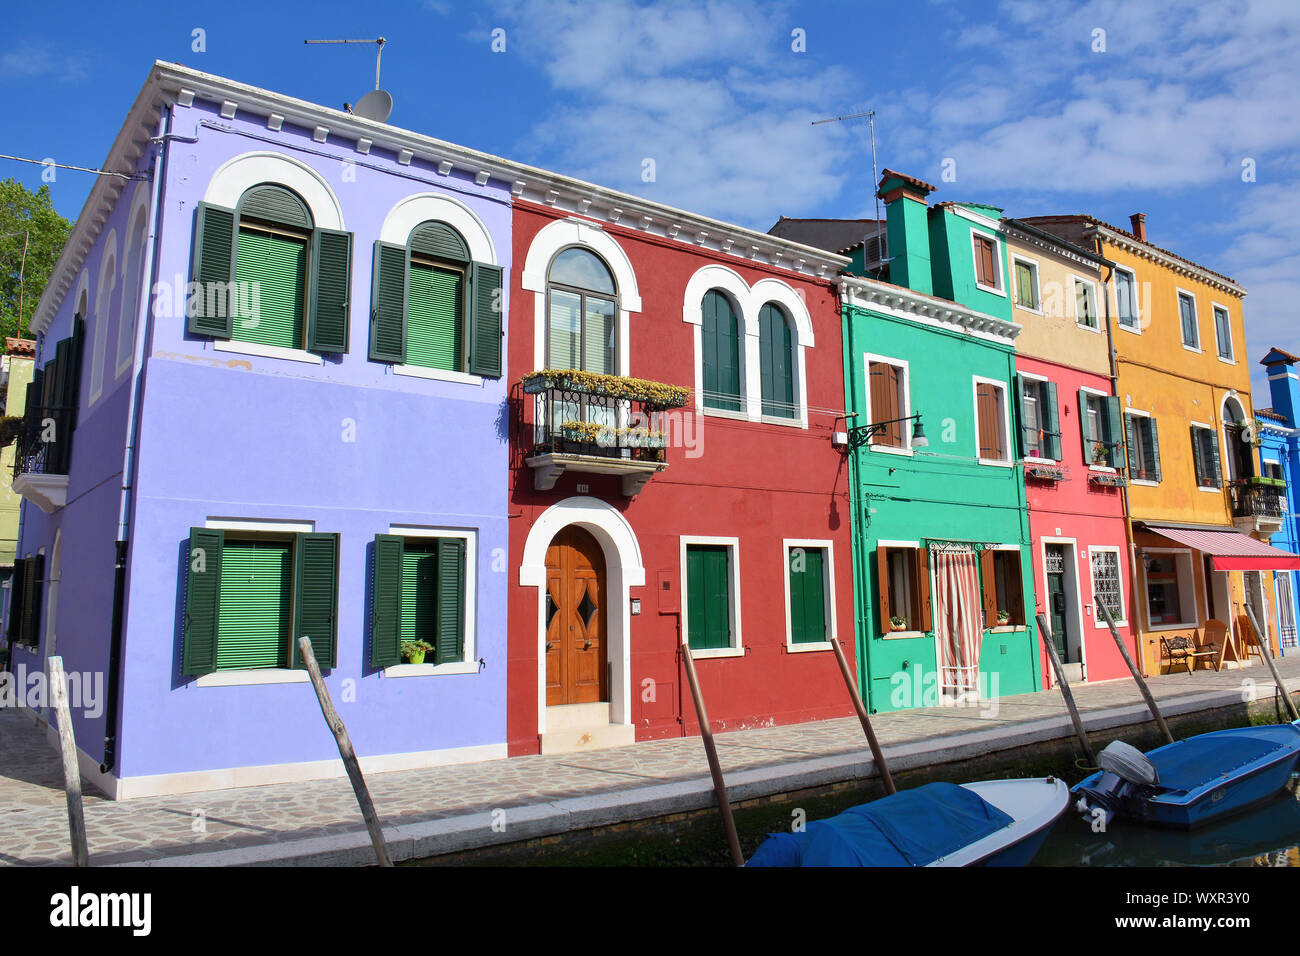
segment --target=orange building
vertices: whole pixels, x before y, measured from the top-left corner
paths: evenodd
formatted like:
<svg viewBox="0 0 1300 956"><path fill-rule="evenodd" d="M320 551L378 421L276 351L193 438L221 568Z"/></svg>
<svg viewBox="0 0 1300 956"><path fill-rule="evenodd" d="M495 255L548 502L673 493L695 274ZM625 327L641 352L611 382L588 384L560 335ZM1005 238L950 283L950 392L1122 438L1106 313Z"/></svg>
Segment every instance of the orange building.
<svg viewBox="0 0 1300 956"><path fill-rule="evenodd" d="M1249 605L1277 651L1272 575L1263 572L1300 565L1300 559L1265 544L1281 524L1275 488L1260 479L1242 303L1246 290L1229 278L1154 245L1147 238L1144 214L1134 215L1129 232L1084 215L1037 217L1025 221L1098 253L1113 264L1105 277L1106 321L1110 324L1129 475L1127 493L1134 616L1143 671L1157 674L1185 666L1213 666L1250 657L1249 626L1243 622ZM1188 651L1210 651L1216 653L1187 659Z"/></svg>

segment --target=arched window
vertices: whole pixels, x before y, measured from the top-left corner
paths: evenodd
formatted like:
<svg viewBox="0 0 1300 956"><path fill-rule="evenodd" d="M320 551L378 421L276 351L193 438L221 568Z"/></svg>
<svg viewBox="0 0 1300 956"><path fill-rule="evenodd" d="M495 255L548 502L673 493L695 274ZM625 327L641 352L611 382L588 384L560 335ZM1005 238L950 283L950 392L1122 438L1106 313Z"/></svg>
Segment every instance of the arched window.
<svg viewBox="0 0 1300 956"><path fill-rule="evenodd" d="M703 316L702 327L703 401L706 408L741 411L740 356L739 321L731 300L718 290L710 290L705 294L702 305Z"/></svg>
<svg viewBox="0 0 1300 956"><path fill-rule="evenodd" d="M187 307L190 333L251 343L266 347L336 353L347 352L352 234L315 226L309 205L296 192L277 184L263 183L244 190L233 210L202 202L198 207L194 251L194 276L199 288L192 290Z"/></svg>
<svg viewBox="0 0 1300 956"><path fill-rule="evenodd" d="M594 253L580 247L571 247L560 252L552 262L548 272L547 293L546 367L556 369L570 368L612 375L616 370L616 338L617 290L609 267Z"/></svg>
<svg viewBox="0 0 1300 956"><path fill-rule="evenodd" d="M759 320L762 414L768 416L791 418L796 416L796 405L794 396L793 345L791 326L784 309L774 303L768 303L761 308Z"/></svg>
<svg viewBox="0 0 1300 956"><path fill-rule="evenodd" d="M413 229L408 244L410 259L408 286L407 364L449 371L463 372L465 359L466 303L465 289L470 258L467 245L459 232L444 222L428 221Z"/></svg>

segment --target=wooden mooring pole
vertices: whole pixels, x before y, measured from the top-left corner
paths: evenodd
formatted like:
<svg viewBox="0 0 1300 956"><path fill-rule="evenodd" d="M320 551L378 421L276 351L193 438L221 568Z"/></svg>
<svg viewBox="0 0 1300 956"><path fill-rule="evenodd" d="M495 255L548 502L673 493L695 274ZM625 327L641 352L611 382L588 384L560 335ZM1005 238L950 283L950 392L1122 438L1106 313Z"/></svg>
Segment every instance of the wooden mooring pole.
<svg viewBox="0 0 1300 956"><path fill-rule="evenodd" d="M1117 626L1109 610L1103 602L1098 601L1098 607L1105 619L1110 632L1138 686L1157 724L1169 743L1173 743L1174 739L1143 676L1142 676L1119 633Z"/></svg>
<svg viewBox="0 0 1300 956"><path fill-rule="evenodd" d="M50 690L57 720L71 844L74 866L88 867L88 844L84 816L79 765L68 699L67 683L61 656L51 656L48 661Z"/></svg>
<svg viewBox="0 0 1300 956"><path fill-rule="evenodd" d="M1300 714L1288 688L1279 673L1274 662L1266 633L1260 628L1253 609L1250 605L1246 603L1245 608L1257 641L1261 648L1263 659L1268 667L1276 685L1284 698L1288 712L1293 720L1300 720Z"/></svg>
<svg viewBox="0 0 1300 956"><path fill-rule="evenodd" d="M744 860L741 850L724 779L722 773L693 658L688 642L683 635L681 648L703 741L731 855L735 866L744 866Z"/></svg>
<svg viewBox="0 0 1300 956"><path fill-rule="evenodd" d="M379 865L387 867L393 866L383 834L381 825L375 810L347 731L332 702L327 688L324 683L308 637L299 638L298 645L309 674L324 717L335 737L338 749L351 783L373 844Z"/></svg>
<svg viewBox="0 0 1300 956"><path fill-rule="evenodd" d="M1044 613L1040 613L1036 616L1039 627L1039 635L1049 656L1055 675L1068 709L1075 731L1090 765L1096 765L1096 759L1084 728L1061 662L1054 646L1051 629Z"/></svg>
<svg viewBox="0 0 1300 956"><path fill-rule="evenodd" d="M837 636L831 635L830 641L834 650L841 673L848 689L870 749L876 767L887 794L895 794L897 790L870 721L865 705L858 690L846 657Z"/></svg>

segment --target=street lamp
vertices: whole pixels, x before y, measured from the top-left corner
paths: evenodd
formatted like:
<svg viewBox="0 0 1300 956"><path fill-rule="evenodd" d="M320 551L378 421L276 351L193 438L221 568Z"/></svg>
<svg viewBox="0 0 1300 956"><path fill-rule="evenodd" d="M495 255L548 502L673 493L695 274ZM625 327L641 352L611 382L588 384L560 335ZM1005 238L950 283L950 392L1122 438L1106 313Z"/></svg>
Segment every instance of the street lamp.
<svg viewBox="0 0 1300 956"><path fill-rule="evenodd" d="M890 425L910 421L914 422L910 446L914 448L923 448L928 447L928 439L925 435L920 412L910 416L877 422L866 425L849 428L849 444L851 448L858 448L869 443L871 439Z"/></svg>

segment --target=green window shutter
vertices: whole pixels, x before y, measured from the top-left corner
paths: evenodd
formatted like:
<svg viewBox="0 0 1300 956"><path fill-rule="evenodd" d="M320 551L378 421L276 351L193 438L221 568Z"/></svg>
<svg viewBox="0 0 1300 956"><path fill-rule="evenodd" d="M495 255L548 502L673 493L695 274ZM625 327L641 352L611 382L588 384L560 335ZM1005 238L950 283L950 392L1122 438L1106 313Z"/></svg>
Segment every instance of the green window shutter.
<svg viewBox="0 0 1300 956"><path fill-rule="evenodd" d="M372 616L370 662L372 667L379 668L397 665L401 662L400 646L402 638L403 568L403 540L400 536L379 535L374 538L374 561L372 583Z"/></svg>
<svg viewBox="0 0 1300 956"><path fill-rule="evenodd" d="M407 316L406 362L411 365L458 372L463 370L463 352L464 278L462 272L412 261L409 270Z"/></svg>
<svg viewBox="0 0 1300 956"><path fill-rule="evenodd" d="M1201 430L1196 426L1190 426L1195 476L1197 485L1202 486L1207 473L1206 464L1203 453L1204 449L1200 434Z"/></svg>
<svg viewBox="0 0 1300 956"><path fill-rule="evenodd" d="M741 410L740 393L738 323L729 301L720 293L712 290L705 295L702 308L703 384L705 393L704 404L708 407L737 411Z"/></svg>
<svg viewBox="0 0 1300 956"><path fill-rule="evenodd" d="M824 552L819 548L796 548L791 550L789 567L791 606L791 630L793 643L821 642L827 639L825 604Z"/></svg>
<svg viewBox="0 0 1300 956"><path fill-rule="evenodd" d="M232 336L232 314L225 297L235 273L235 214L233 210L200 202L196 212L192 273L195 282L199 284L198 292L188 304L187 330L193 334L228 339ZM219 294L208 295L218 284L223 287Z"/></svg>
<svg viewBox="0 0 1300 956"><path fill-rule="evenodd" d="M239 215L257 218L308 230L312 228L312 220L309 210L301 198L288 189L271 184L262 184L246 191L240 198L239 207Z"/></svg>
<svg viewBox="0 0 1300 956"><path fill-rule="evenodd" d="M54 439L47 451L47 468L50 473L67 474L70 461L70 439L72 416L69 394L71 388L72 370L71 363L72 341L69 337L58 342L55 351L54 374L46 380L50 384L48 409L55 423Z"/></svg>
<svg viewBox="0 0 1300 956"><path fill-rule="evenodd" d="M1023 458L1030 449L1037 446L1037 435L1032 433L1032 429L1025 419L1025 406L1026 390L1024 378L1017 374L1014 379L1016 402L1020 423L1020 453ZM1043 413L1040 404L1040 419Z"/></svg>
<svg viewBox="0 0 1300 956"><path fill-rule="evenodd" d="M283 667L286 662L286 643L292 631L292 545L286 541L249 540L235 541L227 540L222 550L216 670Z"/></svg>
<svg viewBox="0 0 1300 956"><path fill-rule="evenodd" d="M305 342L302 335L308 246L304 240L242 228L238 235L235 278L239 292L230 309L232 316L232 339L285 348L300 349Z"/></svg>
<svg viewBox="0 0 1300 956"><path fill-rule="evenodd" d="M1122 414L1119 398L1114 396L1107 396L1104 402L1105 406L1107 427L1106 444L1111 453L1109 459L1111 466L1117 468L1121 467L1121 454L1120 456L1122 437Z"/></svg>
<svg viewBox="0 0 1300 956"><path fill-rule="evenodd" d="M1135 416L1125 415L1125 423L1128 455L1127 459L1130 476L1138 478L1146 478L1146 475L1140 475L1134 458L1138 455L1138 428Z"/></svg>
<svg viewBox="0 0 1300 956"><path fill-rule="evenodd" d="M1159 483L1162 479L1162 472L1160 456L1157 423L1156 418L1150 416L1147 420L1149 426L1146 438L1148 451L1154 472L1154 480Z"/></svg>
<svg viewBox="0 0 1300 956"><path fill-rule="evenodd" d="M10 595L6 633L7 642L11 645L20 642L20 630L19 623L21 619L22 595L27 561L23 558L17 558L14 563L11 579Z"/></svg>
<svg viewBox="0 0 1300 956"><path fill-rule="evenodd" d="M314 230L311 245L311 289L309 300L307 335L307 348L312 351L330 353L347 353L348 347L352 253L352 233L318 228Z"/></svg>
<svg viewBox="0 0 1300 956"><path fill-rule="evenodd" d="M401 364L406 362L406 310L409 255L405 247L377 241L374 245L374 261L372 279L372 306L369 351L369 359Z"/></svg>
<svg viewBox="0 0 1300 956"><path fill-rule="evenodd" d="M687 591L689 627L688 642L693 649L725 648L730 646L730 603L728 571L729 552L726 546L689 546L687 552L687 566L688 582Z"/></svg>
<svg viewBox="0 0 1300 956"><path fill-rule="evenodd" d="M460 538L442 538L438 540L437 562L437 638L436 643L438 664L461 662L464 657L465 592L466 570L466 541Z"/></svg>
<svg viewBox="0 0 1300 956"><path fill-rule="evenodd" d="M42 588L44 581L44 555L38 553L28 560L23 585L23 594L21 614L21 640L32 647L38 647L41 616Z"/></svg>
<svg viewBox="0 0 1300 956"><path fill-rule="evenodd" d="M199 675L209 673L216 669L222 586L224 534L221 530L191 528L186 558L186 604L181 672L187 675Z"/></svg>
<svg viewBox="0 0 1300 956"><path fill-rule="evenodd" d="M760 309L761 391L764 415L792 418L795 414L793 391L792 356L792 338L790 326L784 314L777 306L769 304Z"/></svg>
<svg viewBox="0 0 1300 956"><path fill-rule="evenodd" d="M422 223L413 230L409 238L409 247L412 252L458 263L468 263L470 259L469 250L463 238L458 231L446 223L432 220Z"/></svg>
<svg viewBox="0 0 1300 956"><path fill-rule="evenodd" d="M1045 388L1046 398L1044 403L1045 407L1042 415L1046 439L1047 456L1057 462L1062 461L1061 432L1059 415L1057 387L1055 383L1048 381Z"/></svg>
<svg viewBox="0 0 1300 956"><path fill-rule="evenodd" d="M1093 447L1099 436L1093 436L1088 410L1089 393L1081 388L1078 392L1078 404L1079 416L1083 446L1083 458L1085 465L1091 464L1093 457Z"/></svg>
<svg viewBox="0 0 1300 956"><path fill-rule="evenodd" d="M1214 485L1222 487L1222 465L1217 432L1208 428L1204 433L1208 454L1206 456L1207 472Z"/></svg>
<svg viewBox="0 0 1300 956"><path fill-rule="evenodd" d="M497 379L502 375L503 310L504 306L503 269L497 265L475 262L471 266L470 354L469 373Z"/></svg>
<svg viewBox="0 0 1300 956"><path fill-rule="evenodd" d="M293 658L295 668L304 666L297 642L302 636L310 637L312 649L321 670L332 668L337 664L336 637L339 535L335 534L310 533L296 535L296 556L294 614L294 626L292 630Z"/></svg>

